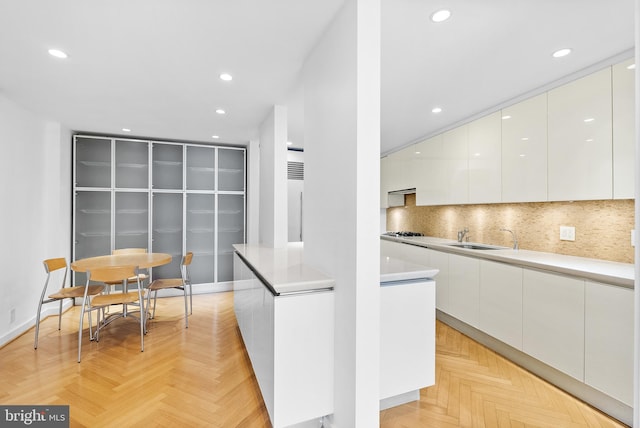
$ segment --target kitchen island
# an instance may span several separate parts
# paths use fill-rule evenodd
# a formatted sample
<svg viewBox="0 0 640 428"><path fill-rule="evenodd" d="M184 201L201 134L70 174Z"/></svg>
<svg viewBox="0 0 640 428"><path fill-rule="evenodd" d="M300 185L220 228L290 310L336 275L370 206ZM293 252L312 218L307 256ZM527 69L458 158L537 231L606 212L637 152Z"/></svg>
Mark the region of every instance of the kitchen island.
<svg viewBox="0 0 640 428"><path fill-rule="evenodd" d="M234 246L234 305L239 327L269 415L274 427L297 427L318 426L318 419L334 412L334 280L303 263L303 243L290 243L287 247L278 249L257 245L239 244ZM419 399L419 389L434 384L435 378L435 282L433 278L439 271L418 264L382 256L380 263L381 320L380 387L381 409Z"/></svg>

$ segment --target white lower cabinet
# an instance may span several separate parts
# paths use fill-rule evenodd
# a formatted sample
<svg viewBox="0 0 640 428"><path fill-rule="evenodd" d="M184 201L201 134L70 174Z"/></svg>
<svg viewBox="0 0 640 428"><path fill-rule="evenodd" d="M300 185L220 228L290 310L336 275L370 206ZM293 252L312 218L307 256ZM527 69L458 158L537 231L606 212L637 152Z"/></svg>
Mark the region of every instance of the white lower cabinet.
<svg viewBox="0 0 640 428"><path fill-rule="evenodd" d="M403 251L404 253L406 245L404 244L380 239L380 253L382 256L402 259Z"/></svg>
<svg viewBox="0 0 640 428"><path fill-rule="evenodd" d="M380 286L380 391L381 405L384 405L384 400L411 392L417 393L422 388L435 384L435 293L433 280L416 280L412 282Z"/></svg>
<svg viewBox="0 0 640 428"><path fill-rule="evenodd" d="M437 276L436 287L436 307L437 309L446 313L450 313L451 309L450 303L449 272L449 254L437 251L429 250L424 250L430 252L430 266L437 268L439 272Z"/></svg>
<svg viewBox="0 0 640 428"><path fill-rule="evenodd" d="M480 260L474 258L449 254L449 314L462 321L474 327L479 327L479 278ZM441 281L439 275L437 282Z"/></svg>
<svg viewBox="0 0 640 428"><path fill-rule="evenodd" d="M402 254L404 260L417 264L425 266L431 266L430 259L433 251L420 246L410 245L404 245L405 248Z"/></svg>
<svg viewBox="0 0 640 428"><path fill-rule="evenodd" d="M584 382L584 348L585 327L584 318L585 314L584 295L585 281L578 279L542 272L525 269L523 277L523 351L541 361L579 380Z"/></svg>
<svg viewBox="0 0 640 428"><path fill-rule="evenodd" d="M633 289L487 260L478 259L421 247L383 240L382 253L410 261L426 264L439 270L436 283L436 308L441 311L562 372L591 388L576 392L577 396L610 414L611 408L605 399L595 397L593 389L629 407L633 408L633 379L634 293ZM622 411L611 415L622 420L628 416ZM536 373L535 363L532 370Z"/></svg>
<svg viewBox="0 0 640 428"><path fill-rule="evenodd" d="M331 291L274 296L240 258L234 253L234 309L239 328L268 412L274 428L286 427L333 413L333 323L334 297Z"/></svg>
<svg viewBox="0 0 640 428"><path fill-rule="evenodd" d="M587 281L585 293L585 383L605 393L630 406L633 402L633 356L634 290Z"/></svg>
<svg viewBox="0 0 640 428"><path fill-rule="evenodd" d="M479 325L479 329L501 341L517 349L522 350L523 331L522 326L523 282L523 268L512 266L505 264L482 260L480 266Z"/></svg>

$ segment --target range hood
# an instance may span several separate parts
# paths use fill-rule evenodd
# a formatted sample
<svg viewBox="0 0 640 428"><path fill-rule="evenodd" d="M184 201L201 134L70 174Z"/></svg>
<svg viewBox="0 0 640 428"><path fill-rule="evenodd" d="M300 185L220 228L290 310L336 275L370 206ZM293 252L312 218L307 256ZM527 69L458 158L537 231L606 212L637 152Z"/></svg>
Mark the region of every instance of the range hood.
<svg viewBox="0 0 640 428"><path fill-rule="evenodd" d="M408 194L416 194L416 188L409 188L405 189L388 192L388 206L392 207L405 206L405 200L404 196Z"/></svg>
<svg viewBox="0 0 640 428"><path fill-rule="evenodd" d="M388 192L389 195L398 195L415 194L416 192L416 188L407 188L409 189L405 189L393 191Z"/></svg>

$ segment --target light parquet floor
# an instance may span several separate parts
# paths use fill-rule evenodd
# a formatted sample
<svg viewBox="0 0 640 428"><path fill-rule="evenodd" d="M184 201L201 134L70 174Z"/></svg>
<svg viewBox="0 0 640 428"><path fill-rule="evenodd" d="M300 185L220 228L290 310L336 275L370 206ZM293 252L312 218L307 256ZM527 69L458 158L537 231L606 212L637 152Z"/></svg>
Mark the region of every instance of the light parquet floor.
<svg viewBox="0 0 640 428"><path fill-rule="evenodd" d="M442 427L525 428L539 427L560 428L595 427L621 427L625 426L533 375L445 324L437 322L436 329L436 385L421 390L420 400L381 412L380 426L386 428Z"/></svg>
<svg viewBox="0 0 640 428"><path fill-rule="evenodd" d="M83 343L82 363L77 364L77 307L63 314L62 330L57 331L57 317L51 317L41 323L39 350L33 350L33 329L0 349L0 404L70 404L71 427L257 427L270 427L268 416L239 333L233 311L233 296L231 292L194 296L194 312L189 321L189 329L184 328L182 297L159 299L157 313L145 338L145 351L140 353L138 324L131 320L118 320L103 331L99 343L89 342L87 334ZM436 386L421 390L421 400L381 412L380 426L388 428L443 427L620 427L624 426L553 387L443 324L437 323Z"/></svg>
<svg viewBox="0 0 640 428"><path fill-rule="evenodd" d="M33 349L34 329L0 349L0 404L70 404L71 427L217 427L269 427L268 416L239 333L235 319L232 292L206 295L194 295L193 315L189 316L189 329L184 328L184 309L182 297L159 299L155 320L150 321L149 332L145 337L145 352L140 351L139 324L134 320L118 319L101 333L99 343L89 342L87 330L84 336L81 364L77 362L77 335L79 311L75 307L63 314L62 331L57 331L57 316L48 317L41 325L38 349Z"/></svg>

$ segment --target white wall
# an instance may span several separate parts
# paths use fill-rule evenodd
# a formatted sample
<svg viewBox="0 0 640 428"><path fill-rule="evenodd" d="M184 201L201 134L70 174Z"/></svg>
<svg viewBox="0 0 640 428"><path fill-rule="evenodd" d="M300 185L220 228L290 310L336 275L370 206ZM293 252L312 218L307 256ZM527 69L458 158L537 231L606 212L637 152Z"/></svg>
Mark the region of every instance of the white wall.
<svg viewBox="0 0 640 428"><path fill-rule="evenodd" d="M379 218L380 95L380 0L348 0L304 64L305 169L304 229L305 263L317 267L335 280L335 365L334 426L347 428L378 426L379 422Z"/></svg>
<svg viewBox="0 0 640 428"><path fill-rule="evenodd" d="M287 243L287 148L286 144L287 138L287 109L283 106L274 106L273 110L260 127L260 173L259 242L271 247L284 247Z"/></svg>
<svg viewBox="0 0 640 428"><path fill-rule="evenodd" d="M40 117L26 110L0 94L0 142L3 153L0 162L1 198L4 206L0 213L0 223L3 244L0 250L2 273L0 281L0 345L5 344L34 325L37 305L45 278L43 259L55 257L70 257L71 201L71 133L58 124ZM48 312L55 313L57 308L55 303L46 306ZM15 310L15 322L10 320L11 310Z"/></svg>

